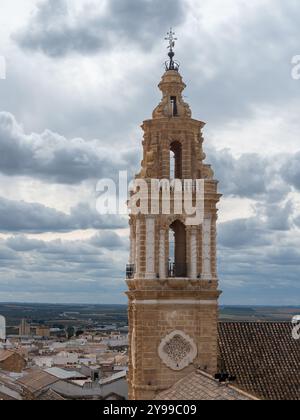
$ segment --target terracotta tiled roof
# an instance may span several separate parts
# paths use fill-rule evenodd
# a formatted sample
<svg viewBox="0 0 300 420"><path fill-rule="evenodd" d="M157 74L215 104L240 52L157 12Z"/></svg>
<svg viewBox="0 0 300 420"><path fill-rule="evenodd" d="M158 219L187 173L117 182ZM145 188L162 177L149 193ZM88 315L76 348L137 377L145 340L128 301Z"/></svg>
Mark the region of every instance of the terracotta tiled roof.
<svg viewBox="0 0 300 420"><path fill-rule="evenodd" d="M187 376L179 381L171 388L158 394L155 400L179 400L183 401L192 400L252 400L256 398L243 392L232 386L221 384L209 375L201 371L197 371Z"/></svg>
<svg viewBox="0 0 300 420"><path fill-rule="evenodd" d="M1 362L7 359L13 355L14 353L13 351L7 350L0 350L0 362Z"/></svg>
<svg viewBox="0 0 300 420"><path fill-rule="evenodd" d="M292 339L292 324L288 323L245 323L241 322L235 323L220 322L219 327L219 343L221 362L228 373L237 377L236 385L252 394L257 395L261 398L269 400L300 400L300 341Z"/></svg>
<svg viewBox="0 0 300 420"><path fill-rule="evenodd" d="M37 399L40 400L66 400L61 395L51 389L46 390L48 391L42 393Z"/></svg>
<svg viewBox="0 0 300 420"><path fill-rule="evenodd" d="M12 389L0 384L0 400L22 400L20 393L18 393L13 390Z"/></svg>
<svg viewBox="0 0 300 420"><path fill-rule="evenodd" d="M32 369L26 373L26 375L21 378L17 380L17 383L26 388L31 392L34 393L42 390L48 387L59 380L59 379L53 376L42 370L38 369Z"/></svg>

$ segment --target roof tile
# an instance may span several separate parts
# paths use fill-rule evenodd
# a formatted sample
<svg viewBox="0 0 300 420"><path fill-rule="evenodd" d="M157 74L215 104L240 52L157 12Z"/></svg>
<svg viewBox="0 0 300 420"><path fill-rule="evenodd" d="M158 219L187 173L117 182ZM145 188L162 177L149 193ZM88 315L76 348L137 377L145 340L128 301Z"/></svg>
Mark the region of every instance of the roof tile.
<svg viewBox="0 0 300 420"><path fill-rule="evenodd" d="M237 377L236 384L248 392L268 400L300 400L300 341L292 339L292 324L288 323L254 322L238 322L236 323L224 322L219 323L219 344L221 360L221 366L228 373Z"/></svg>

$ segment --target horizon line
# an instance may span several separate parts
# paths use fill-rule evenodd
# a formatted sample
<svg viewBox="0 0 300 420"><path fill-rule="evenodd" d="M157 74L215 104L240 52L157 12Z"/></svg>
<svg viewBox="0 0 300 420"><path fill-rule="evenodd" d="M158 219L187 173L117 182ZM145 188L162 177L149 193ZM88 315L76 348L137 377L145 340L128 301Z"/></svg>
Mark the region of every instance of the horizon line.
<svg viewBox="0 0 300 420"><path fill-rule="evenodd" d="M14 304L17 305L45 305L58 306L62 305L67 306L75 305L82 306L90 305L97 306L124 306L124 307L128 306L128 304L116 303L78 303L80 302L74 303L62 303L40 302L26 302L6 301L0 302L0 305ZM219 306L220 308L227 307L253 307L284 308L300 308L300 305L296 305L290 304L291 305L262 304L258 304L260 305L254 304L220 304Z"/></svg>

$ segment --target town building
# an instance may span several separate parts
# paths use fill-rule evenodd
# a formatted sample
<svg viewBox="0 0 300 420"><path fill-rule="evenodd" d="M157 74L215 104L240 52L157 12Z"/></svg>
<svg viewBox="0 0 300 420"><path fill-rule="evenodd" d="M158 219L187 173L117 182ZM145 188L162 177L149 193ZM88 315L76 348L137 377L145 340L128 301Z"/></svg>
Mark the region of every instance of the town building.
<svg viewBox="0 0 300 420"><path fill-rule="evenodd" d="M31 327L29 323L24 319L22 319L19 328L19 336L24 337L30 336L31 334Z"/></svg>
<svg viewBox="0 0 300 420"><path fill-rule="evenodd" d="M49 338L51 335L50 328L43 326L38 326L40 327L36 327L36 333L35 331L36 336L42 337L45 338Z"/></svg>
<svg viewBox="0 0 300 420"><path fill-rule="evenodd" d="M127 370L128 357L127 352L128 341L127 334L123 335L116 331L109 330L104 334L95 331L84 333L76 339L68 340L64 338L57 342L55 337L47 338L36 334L30 337L10 336L6 342L1 343L0 350L0 400L79 400L128 399ZM118 351L120 346L123 351Z"/></svg>
<svg viewBox="0 0 300 420"><path fill-rule="evenodd" d="M6 340L6 321L5 317L4 317L0 315L0 342Z"/></svg>
<svg viewBox="0 0 300 420"><path fill-rule="evenodd" d="M10 350L1 350L0 348L0 369L2 369L9 372L22 372L26 365L26 361L23 356L18 353L18 352Z"/></svg>

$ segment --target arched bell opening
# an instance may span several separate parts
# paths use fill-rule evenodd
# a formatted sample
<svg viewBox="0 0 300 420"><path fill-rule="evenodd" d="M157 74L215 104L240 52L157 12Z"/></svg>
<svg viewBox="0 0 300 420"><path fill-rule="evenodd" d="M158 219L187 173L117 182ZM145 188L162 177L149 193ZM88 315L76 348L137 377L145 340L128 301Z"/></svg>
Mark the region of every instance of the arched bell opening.
<svg viewBox="0 0 300 420"><path fill-rule="evenodd" d="M177 96L172 96L170 97L171 109L172 115L173 117L177 117L178 115L178 109L177 100Z"/></svg>
<svg viewBox="0 0 300 420"><path fill-rule="evenodd" d="M182 179L182 146L180 142L174 141L176 142L171 143L170 148L170 179Z"/></svg>
<svg viewBox="0 0 300 420"><path fill-rule="evenodd" d="M186 228L184 224L178 220L177 220L170 225L169 234L169 277L179 278L183 278L187 277L186 248Z"/></svg>

